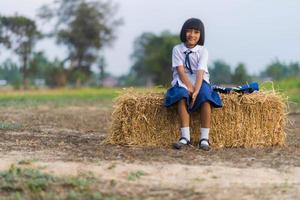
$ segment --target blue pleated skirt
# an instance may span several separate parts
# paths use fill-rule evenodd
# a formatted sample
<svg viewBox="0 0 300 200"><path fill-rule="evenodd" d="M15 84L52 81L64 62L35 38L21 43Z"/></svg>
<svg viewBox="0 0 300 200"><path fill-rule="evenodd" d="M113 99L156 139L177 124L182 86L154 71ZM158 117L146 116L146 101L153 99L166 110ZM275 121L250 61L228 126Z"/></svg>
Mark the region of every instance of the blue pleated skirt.
<svg viewBox="0 0 300 200"><path fill-rule="evenodd" d="M209 101L213 107L218 108L222 107L223 106L222 101L218 93L214 91L213 90L210 84L203 80L199 93L194 104L192 108L190 108L190 104L191 98L187 89L181 87L177 84L169 89L168 90L165 96L165 99L164 106L169 107L175 104L182 99L186 99L188 110L189 113L197 111L201 106L203 102Z"/></svg>

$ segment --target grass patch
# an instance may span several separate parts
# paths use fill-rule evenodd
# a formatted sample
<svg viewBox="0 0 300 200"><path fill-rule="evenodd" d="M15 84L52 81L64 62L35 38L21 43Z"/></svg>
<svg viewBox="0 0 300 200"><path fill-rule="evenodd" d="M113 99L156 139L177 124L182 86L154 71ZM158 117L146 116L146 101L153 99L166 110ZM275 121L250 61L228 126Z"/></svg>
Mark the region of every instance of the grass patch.
<svg viewBox="0 0 300 200"><path fill-rule="evenodd" d="M146 173L144 171L140 170L132 172L131 171L128 175L128 180L131 181L135 181L141 178L141 177L146 175Z"/></svg>
<svg viewBox="0 0 300 200"><path fill-rule="evenodd" d="M16 163L19 165L29 165L35 162L37 162L37 160L35 159L24 159L26 160L21 160Z"/></svg>
<svg viewBox="0 0 300 200"><path fill-rule="evenodd" d="M1 122L0 120L0 130L18 130L22 128L22 125L20 124L11 123L7 122Z"/></svg>
<svg viewBox="0 0 300 200"><path fill-rule="evenodd" d="M49 103L60 106L77 104L86 103L109 102L118 95L119 88L83 88L81 89L63 89L45 90L23 91L16 91L2 92L0 95L0 106L14 106L12 107L19 106L33 106L41 104L45 104Z"/></svg>
<svg viewBox="0 0 300 200"><path fill-rule="evenodd" d="M70 199L75 200L83 199L104 200L124 200L129 198L124 197L120 197L116 195L107 195L103 194L96 189L102 186L96 178L92 176L76 177L59 177L44 173L38 170L29 168L22 168L12 165L9 170L0 172L0 199L12 199L16 200L27 199L44 199L48 200L57 199L66 200Z"/></svg>
<svg viewBox="0 0 300 200"><path fill-rule="evenodd" d="M274 90L283 94L283 95L288 97L289 104L292 110L293 109L300 109L300 77L295 77L293 78L285 79L278 81L270 82L266 82L261 84L261 89L264 90Z"/></svg>
<svg viewBox="0 0 300 200"><path fill-rule="evenodd" d="M84 105L89 104L103 105L103 103L106 105L111 105L114 98L116 98L123 90L123 88L84 88L76 89L65 88L61 89L45 89L41 90L19 91L0 91L0 107L20 107L37 106L43 104L49 104L57 106L74 105ZM138 92L146 92L150 90L161 91L165 91L165 88L156 88L152 89L138 88L133 89Z"/></svg>

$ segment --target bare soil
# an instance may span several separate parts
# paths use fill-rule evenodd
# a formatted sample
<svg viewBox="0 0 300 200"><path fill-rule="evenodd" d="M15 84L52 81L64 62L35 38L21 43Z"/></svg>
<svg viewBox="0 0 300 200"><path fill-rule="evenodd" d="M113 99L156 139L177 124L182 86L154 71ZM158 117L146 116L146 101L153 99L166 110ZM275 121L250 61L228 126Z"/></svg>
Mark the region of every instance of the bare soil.
<svg viewBox="0 0 300 200"><path fill-rule="evenodd" d="M297 199L300 193L300 114L295 113L288 116L290 122L286 128L287 136L286 146L255 149L235 148L231 149L213 150L209 152L205 152L192 148L182 151L177 151L170 148L141 148L103 144L111 121L111 108L98 106L79 106L57 107L45 105L29 108L0 108L0 121L2 125L0 132L0 170L8 169L10 165L21 160L36 160L31 165L57 175L73 176L91 172L102 181L103 185L99 186L98 190L108 194L116 193L130 198L135 197L150 199Z"/></svg>

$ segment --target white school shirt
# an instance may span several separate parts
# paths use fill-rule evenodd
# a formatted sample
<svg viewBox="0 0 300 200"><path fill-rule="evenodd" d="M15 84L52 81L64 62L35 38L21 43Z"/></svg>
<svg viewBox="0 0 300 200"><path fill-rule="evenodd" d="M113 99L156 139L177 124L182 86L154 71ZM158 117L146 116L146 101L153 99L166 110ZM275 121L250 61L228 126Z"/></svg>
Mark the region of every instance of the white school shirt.
<svg viewBox="0 0 300 200"><path fill-rule="evenodd" d="M178 81L179 86L187 89L187 87L180 79L177 69L178 66L183 65L185 69L185 72L187 75L192 84L195 85L196 79L196 71L199 70L204 70L204 74L203 79L209 83L209 75L207 63L208 61L208 53L207 49L203 46L197 45L195 47L191 48L187 48L184 43L182 43L177 45L173 48L172 55L172 63L173 79L171 83L172 86L175 86ZM192 51L192 52L189 56L191 67L193 71L192 75L189 70L185 67L185 56L186 58L185 52L188 51Z"/></svg>

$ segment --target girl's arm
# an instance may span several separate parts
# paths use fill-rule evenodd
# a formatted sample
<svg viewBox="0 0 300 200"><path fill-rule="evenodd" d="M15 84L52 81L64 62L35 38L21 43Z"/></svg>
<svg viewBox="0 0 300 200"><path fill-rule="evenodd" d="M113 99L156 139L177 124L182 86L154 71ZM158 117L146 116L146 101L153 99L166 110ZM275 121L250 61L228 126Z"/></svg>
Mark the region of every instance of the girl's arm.
<svg viewBox="0 0 300 200"><path fill-rule="evenodd" d="M185 72L184 66L182 65L181 65L177 67L177 71L179 75L180 80L186 85L189 92L191 95L194 92L194 88L192 84L188 78Z"/></svg>
<svg viewBox="0 0 300 200"><path fill-rule="evenodd" d="M194 91L192 94L192 100L190 106L191 107L193 107L195 101L198 95L202 84L204 72L204 70L197 70L196 73L196 81Z"/></svg>
<svg viewBox="0 0 300 200"><path fill-rule="evenodd" d="M202 84L204 74L204 70L197 70L196 73L196 81L195 86L194 93L197 93L198 94Z"/></svg>

